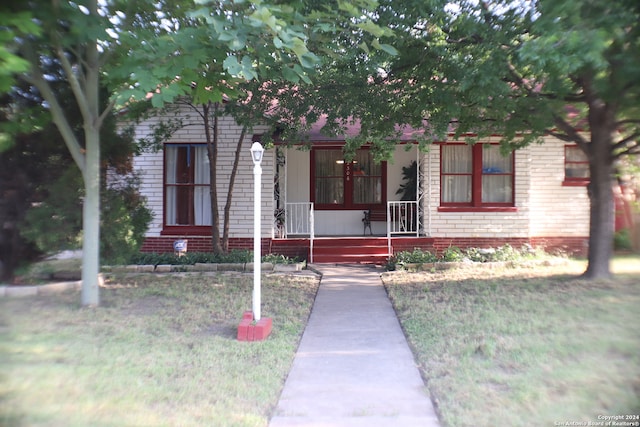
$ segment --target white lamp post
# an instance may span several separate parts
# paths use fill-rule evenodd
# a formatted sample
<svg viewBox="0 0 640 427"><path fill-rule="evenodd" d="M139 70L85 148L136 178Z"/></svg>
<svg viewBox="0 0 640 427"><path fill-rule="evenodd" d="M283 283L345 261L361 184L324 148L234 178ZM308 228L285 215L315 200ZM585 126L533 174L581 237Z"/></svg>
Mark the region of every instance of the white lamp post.
<svg viewBox="0 0 640 427"><path fill-rule="evenodd" d="M250 149L254 166L253 172L254 176L254 268L253 304L252 307L254 321L258 322L261 318L261 179L262 171L261 164L263 157L264 149L260 142L254 142Z"/></svg>

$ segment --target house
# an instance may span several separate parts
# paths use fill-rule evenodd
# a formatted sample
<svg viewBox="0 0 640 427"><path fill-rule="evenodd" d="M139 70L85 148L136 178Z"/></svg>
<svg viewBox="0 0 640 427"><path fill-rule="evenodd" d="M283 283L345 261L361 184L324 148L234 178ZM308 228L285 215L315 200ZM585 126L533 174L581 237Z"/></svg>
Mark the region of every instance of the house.
<svg viewBox="0 0 640 427"><path fill-rule="evenodd" d="M314 262L360 261L377 262L395 252L420 248L439 252L450 246L467 247L495 247L508 243L515 247L525 244L573 253L585 253L589 231L589 202L587 194L588 164L576 146L548 137L543 144L535 144L504 157L500 154L497 137L488 138L473 146L452 139L434 143L427 152L420 152L408 133L398 141L392 160L376 164L368 147L361 147L352 162L344 160L341 149L344 139L324 137L315 126L306 138L313 148L305 150L283 144L266 150L262 164L261 211L263 253L276 253L302 257ZM142 250L150 252L172 252L174 240L188 240L188 251L211 251L211 222L207 155L202 127L185 127L174 134L161 151L143 154L134 159L134 167L143 173L141 189L155 215ZM253 248L253 167L250 151L252 135L248 135L243 146L230 215L230 249ZM220 125L218 187L219 203L223 205L234 155L241 128L230 118L221 118ZM414 161L418 167L415 197L398 194L400 187L407 183L402 168L409 168ZM155 118L140 124L135 132L144 136ZM257 139L265 129L255 128L253 138Z"/></svg>

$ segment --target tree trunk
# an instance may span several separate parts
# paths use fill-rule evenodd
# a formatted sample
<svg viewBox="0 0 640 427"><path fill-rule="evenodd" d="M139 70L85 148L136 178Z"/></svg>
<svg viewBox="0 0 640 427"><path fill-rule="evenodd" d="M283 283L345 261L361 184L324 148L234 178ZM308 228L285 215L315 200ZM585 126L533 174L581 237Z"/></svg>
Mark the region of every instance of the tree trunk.
<svg viewBox="0 0 640 427"><path fill-rule="evenodd" d="M601 120L591 120L591 138L589 158L590 170L590 182L588 188L590 203L590 219L589 234L588 267L584 274L585 278L593 279L610 277L610 260L613 253L614 219L614 210L612 185L613 181L612 134L609 127Z"/></svg>
<svg viewBox="0 0 640 427"><path fill-rule="evenodd" d="M229 252L229 234L230 212L235 180L237 174L243 142L246 134L246 126L243 126L238 142L229 182L227 194L227 198L224 209L224 220L223 231L222 246L225 252Z"/></svg>
<svg viewBox="0 0 640 427"><path fill-rule="evenodd" d="M97 42L89 42L87 47L84 91L86 106L81 108L84 120L85 146L85 166L83 172L85 191L83 209L83 244L82 289L81 301L83 306L99 306L100 232L100 131L101 126L100 117L100 102L99 55ZM90 9L93 16L97 16L97 0L91 0ZM76 97L81 97L82 91L78 91Z"/></svg>
<svg viewBox="0 0 640 427"><path fill-rule="evenodd" d="M99 129L85 127L86 155L84 178L85 190L83 208L83 247L82 270L82 284L81 301L83 306L99 306L99 257L100 235L100 142Z"/></svg>
<svg viewBox="0 0 640 427"><path fill-rule="evenodd" d="M213 253L219 254L224 252L221 242L220 235L220 229L217 188L217 168L218 146L218 103L213 103L213 134L212 134L209 120L210 118L212 103L203 104L203 116L206 140L207 144L207 153L209 161L210 185L211 212L212 218L212 247Z"/></svg>

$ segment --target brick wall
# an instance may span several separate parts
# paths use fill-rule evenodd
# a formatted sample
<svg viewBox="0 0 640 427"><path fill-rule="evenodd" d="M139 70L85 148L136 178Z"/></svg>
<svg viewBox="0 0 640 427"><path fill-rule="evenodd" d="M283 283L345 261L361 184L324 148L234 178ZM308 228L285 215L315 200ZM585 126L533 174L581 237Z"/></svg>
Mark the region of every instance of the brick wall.
<svg viewBox="0 0 640 427"><path fill-rule="evenodd" d="M151 252L162 253L173 252L173 242L176 240L188 240L188 252L212 252L211 237L193 237L183 238L176 236L164 236L162 237L147 237L141 249L142 252ZM229 250L253 250L253 238L229 238ZM271 239L267 238L261 239L261 253L266 254L271 253Z"/></svg>
<svg viewBox="0 0 640 427"><path fill-rule="evenodd" d="M424 223L425 234L435 238L472 238L476 239L489 238L534 238L538 236L573 237L580 239L588 235L589 213L589 202L585 187L563 186L564 174L564 142L547 137L544 144L535 144L515 152L515 202L516 212L439 212L440 198L440 145L434 145L423 158L423 206L425 214Z"/></svg>
<svg viewBox="0 0 640 427"><path fill-rule="evenodd" d="M253 134L262 132L261 128L257 127L245 136L238 171L236 177L230 215L230 235L241 238L253 238L253 165L249 151ZM134 159L134 168L142 173L141 194L147 198L148 207L152 210L154 217L147 233L147 237L160 237L163 225L163 163L164 159L163 150L156 152L144 153ZM219 122L220 134L218 157L218 191L220 216L223 216L230 176L241 129L230 117L222 117ZM262 232L264 237L271 236L273 224L273 188L274 150L266 150L262 164L262 196L261 200ZM197 115L186 106L181 106L178 110L183 117L192 116L192 120L185 120L185 126L176 132L168 142L177 143L206 143L201 123L194 119ZM154 117L136 126L136 138L149 135L152 125L163 119L173 118L177 113L172 112L160 117ZM224 219L220 218L220 228Z"/></svg>

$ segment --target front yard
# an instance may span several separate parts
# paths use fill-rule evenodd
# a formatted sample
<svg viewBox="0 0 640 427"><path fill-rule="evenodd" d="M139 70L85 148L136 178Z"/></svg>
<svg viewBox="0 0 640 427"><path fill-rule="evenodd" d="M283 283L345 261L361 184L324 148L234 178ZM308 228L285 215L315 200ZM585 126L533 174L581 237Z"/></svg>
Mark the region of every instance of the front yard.
<svg viewBox="0 0 640 427"><path fill-rule="evenodd" d="M438 408L444 427L536 426L575 425L603 422L605 416L640 415L640 257L617 258L614 263L615 279L593 282L580 281L575 277L584 270L584 262L571 262L555 266L528 268L471 268L417 273L395 272L383 274L383 280L414 351L427 385Z"/></svg>
<svg viewBox="0 0 640 427"><path fill-rule="evenodd" d="M87 427L164 426L266 426L277 401L311 308L319 281L314 277L267 275L263 281L263 316L273 317L274 329L267 341L250 343L236 341L237 326L244 311L251 308L252 274L226 274L212 275L144 275L109 279L101 292L102 306L96 309L80 308L78 292L33 297L0 299L0 426Z"/></svg>
<svg viewBox="0 0 640 427"><path fill-rule="evenodd" d="M96 309L80 308L78 292L0 299L0 425L5 426L243 426L266 426L275 407L313 303L319 282L314 276L268 274L263 279L263 316L273 317L274 330L266 342L237 342L236 333L242 312L251 308L252 274L240 273L176 273L111 276L101 291L102 306ZM615 279L590 283L576 278L584 269L584 262L572 261L551 266L507 267L479 267L423 272L387 272L382 277L438 409L443 427L554 426L558 423L598 423L602 416L640 415L640 256L615 259Z"/></svg>

